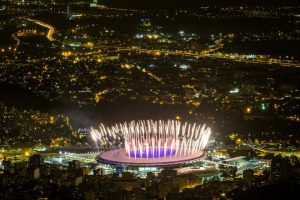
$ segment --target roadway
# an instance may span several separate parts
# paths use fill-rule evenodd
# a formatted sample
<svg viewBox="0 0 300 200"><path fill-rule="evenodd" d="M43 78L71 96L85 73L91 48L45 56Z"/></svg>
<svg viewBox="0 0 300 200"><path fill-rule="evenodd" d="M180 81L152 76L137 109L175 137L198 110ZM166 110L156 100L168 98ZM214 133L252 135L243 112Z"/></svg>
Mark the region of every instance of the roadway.
<svg viewBox="0 0 300 200"><path fill-rule="evenodd" d="M43 27L47 28L48 29L47 36L46 34L47 39L51 41L55 41L54 35L55 33L55 27L54 27L51 25L39 20L29 18L25 18L27 21L32 22Z"/></svg>
<svg viewBox="0 0 300 200"><path fill-rule="evenodd" d="M300 157L300 151L291 152L283 151L277 151L269 150L253 146L254 145L246 144L246 143L242 145L248 146L253 149L259 151L266 153L277 155L290 156L295 156Z"/></svg>

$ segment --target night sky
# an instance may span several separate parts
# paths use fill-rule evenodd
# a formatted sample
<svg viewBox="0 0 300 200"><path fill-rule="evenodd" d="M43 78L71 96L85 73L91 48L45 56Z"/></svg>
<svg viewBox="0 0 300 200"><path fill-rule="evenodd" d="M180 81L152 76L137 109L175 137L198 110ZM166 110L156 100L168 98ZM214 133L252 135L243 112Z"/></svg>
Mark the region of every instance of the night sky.
<svg viewBox="0 0 300 200"><path fill-rule="evenodd" d="M115 6L120 7L145 8L195 8L198 6L233 6L238 5L243 6L270 5L274 6L279 5L300 5L300 1L296 0L125 0L127 1L121 0L102 0L98 2L103 2L103 4Z"/></svg>

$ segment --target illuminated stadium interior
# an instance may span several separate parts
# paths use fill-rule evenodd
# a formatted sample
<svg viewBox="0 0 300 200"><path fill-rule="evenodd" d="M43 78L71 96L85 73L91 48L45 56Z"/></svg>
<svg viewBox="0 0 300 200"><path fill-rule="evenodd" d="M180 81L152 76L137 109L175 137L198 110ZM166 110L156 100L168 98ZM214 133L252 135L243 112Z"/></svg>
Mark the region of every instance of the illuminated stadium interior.
<svg viewBox="0 0 300 200"><path fill-rule="evenodd" d="M207 144L211 131L207 126L194 123L193 124L174 120L163 121L163 120L156 121L150 120L135 121L127 122L108 127L101 123L98 129L91 128L91 136L98 146L103 147L107 147L107 151L100 154L97 158L98 161L102 163L115 165L136 166L163 166L178 165L196 161L202 158L205 154L203 150Z"/></svg>

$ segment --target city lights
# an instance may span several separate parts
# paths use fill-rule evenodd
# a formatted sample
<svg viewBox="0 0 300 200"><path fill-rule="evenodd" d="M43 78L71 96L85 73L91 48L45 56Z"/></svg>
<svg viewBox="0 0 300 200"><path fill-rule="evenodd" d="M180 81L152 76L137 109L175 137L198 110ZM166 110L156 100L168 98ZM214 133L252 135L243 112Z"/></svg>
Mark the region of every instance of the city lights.
<svg viewBox="0 0 300 200"><path fill-rule="evenodd" d="M270 199L289 199L300 196L300 163L299 114L300 90L299 86L300 62L299 48L300 36L299 24L300 1L286 0L201 1L147 0L76 0L68 1L54 0L48 1L32 0L0 0L0 199L172 199L259 199L263 197Z"/></svg>

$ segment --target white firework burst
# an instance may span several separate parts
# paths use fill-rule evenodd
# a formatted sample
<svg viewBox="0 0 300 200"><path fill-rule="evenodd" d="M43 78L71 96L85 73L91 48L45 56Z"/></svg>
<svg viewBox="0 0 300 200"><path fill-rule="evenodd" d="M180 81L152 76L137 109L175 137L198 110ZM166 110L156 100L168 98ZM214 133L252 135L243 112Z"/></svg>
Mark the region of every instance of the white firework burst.
<svg viewBox="0 0 300 200"><path fill-rule="evenodd" d="M188 156L204 149L209 139L212 130L205 125L201 125L194 123L193 124L174 120L169 120L165 121L161 120L156 121L152 120L140 120L138 121L133 121L121 123L110 127L107 127L102 124L100 124L98 129L91 128L91 136L93 140L103 146L113 147L117 144L123 146L129 158L152 158L173 156L178 157Z"/></svg>

